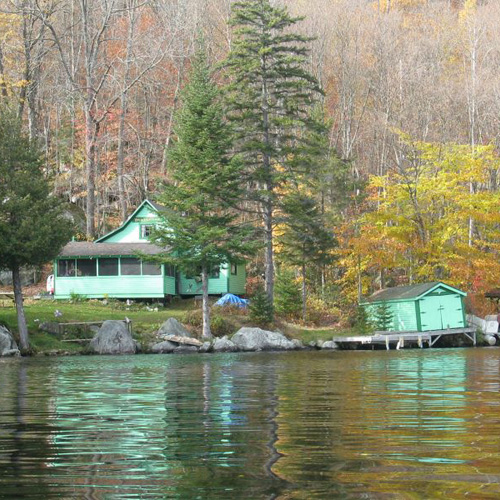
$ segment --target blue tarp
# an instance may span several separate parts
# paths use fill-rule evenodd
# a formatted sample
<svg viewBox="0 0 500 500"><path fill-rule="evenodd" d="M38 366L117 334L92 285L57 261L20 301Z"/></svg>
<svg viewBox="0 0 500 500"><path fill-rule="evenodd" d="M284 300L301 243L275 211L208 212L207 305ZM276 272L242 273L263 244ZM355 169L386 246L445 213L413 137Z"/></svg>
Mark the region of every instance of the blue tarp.
<svg viewBox="0 0 500 500"><path fill-rule="evenodd" d="M221 297L214 305L219 306L223 306L228 305L240 307L246 307L250 301L246 299L243 299L233 294L228 293Z"/></svg>

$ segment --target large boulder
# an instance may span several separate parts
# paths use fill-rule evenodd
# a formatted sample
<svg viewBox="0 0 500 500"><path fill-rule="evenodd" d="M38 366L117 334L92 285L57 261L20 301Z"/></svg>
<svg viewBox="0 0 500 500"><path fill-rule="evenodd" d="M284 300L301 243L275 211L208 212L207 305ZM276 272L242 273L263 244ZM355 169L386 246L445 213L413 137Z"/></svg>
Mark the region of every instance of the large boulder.
<svg viewBox="0 0 500 500"><path fill-rule="evenodd" d="M137 344L133 339L131 334L126 324L123 321L109 320L103 323L97 334L90 343L90 349L96 353L101 354L135 354L137 351Z"/></svg>
<svg viewBox="0 0 500 500"><path fill-rule="evenodd" d="M278 332L274 332L263 330L259 328L243 327L233 335L231 340L239 350L248 351L275 350L292 350L297 348L296 344L288 339L282 334Z"/></svg>
<svg viewBox="0 0 500 500"><path fill-rule="evenodd" d="M20 352L16 343L10 331L6 328L0 324L0 356L19 356Z"/></svg>
<svg viewBox="0 0 500 500"><path fill-rule="evenodd" d="M170 318L164 322L158 331L158 336L171 336L188 337L192 337L191 333L175 318Z"/></svg>
<svg viewBox="0 0 500 500"><path fill-rule="evenodd" d="M210 352L212 348L212 344L208 341L205 341L199 349L200 354L201 353L205 353Z"/></svg>
<svg viewBox="0 0 500 500"><path fill-rule="evenodd" d="M216 338L214 342L213 341L212 350L215 352L233 352L238 350L238 348L232 341L227 338L227 336L225 336L221 338Z"/></svg>
<svg viewBox="0 0 500 500"><path fill-rule="evenodd" d="M178 345L179 344L168 341L163 341L152 346L151 348L151 352L156 353L170 353L174 351L178 346Z"/></svg>

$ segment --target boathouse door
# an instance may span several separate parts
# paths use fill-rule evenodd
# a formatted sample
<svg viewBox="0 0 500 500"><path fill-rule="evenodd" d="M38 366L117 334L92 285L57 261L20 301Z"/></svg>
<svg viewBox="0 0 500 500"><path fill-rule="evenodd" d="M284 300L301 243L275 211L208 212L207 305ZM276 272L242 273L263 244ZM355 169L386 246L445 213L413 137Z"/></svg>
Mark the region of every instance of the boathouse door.
<svg viewBox="0 0 500 500"><path fill-rule="evenodd" d="M449 294L440 296L434 295L423 297L420 301L421 329L423 331L440 330L450 328L459 328L464 326L461 297L459 295Z"/></svg>

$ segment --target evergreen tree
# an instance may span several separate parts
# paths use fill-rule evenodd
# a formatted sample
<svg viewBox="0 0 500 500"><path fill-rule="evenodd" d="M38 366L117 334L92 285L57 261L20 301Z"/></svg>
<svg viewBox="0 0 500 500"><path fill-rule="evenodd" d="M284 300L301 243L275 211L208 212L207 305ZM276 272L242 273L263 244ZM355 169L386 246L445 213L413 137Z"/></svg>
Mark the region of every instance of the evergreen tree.
<svg viewBox="0 0 500 500"><path fill-rule="evenodd" d="M300 267L302 276L302 314L304 322L306 318L307 289L306 284L308 264L322 265L330 263L332 259L331 251L335 244L335 240L331 231L327 228L325 221L314 199L299 192L292 192L287 195L283 202L283 208L285 217L285 228L283 234L279 238L282 248L280 255L282 259L289 263Z"/></svg>
<svg viewBox="0 0 500 500"><path fill-rule="evenodd" d="M310 39L293 32L293 28L302 18L292 18L284 7L272 6L270 0L242 0L233 3L231 23L235 28L235 37L225 65L231 80L227 94L228 115L235 125L236 148L243 154L246 178L251 198L256 204L258 213L263 221L265 249L265 287L272 304L274 293L274 263L273 230L275 223L275 210L280 204L280 194L285 183L294 177L294 155L301 141L302 133L309 125L309 110L315 98L321 91L315 78L306 71L307 43Z"/></svg>
<svg viewBox="0 0 500 500"><path fill-rule="evenodd" d="M175 133L177 138L169 154L169 165L172 181L164 186L158 200L166 209L160 212L162 222L149 239L167 250L156 259L175 265L188 274L201 274L203 297L203 337L211 338L208 287L209 274L225 263L239 263L256 245L250 241L251 228L237 220L237 214L234 209L234 201L241 198L240 165L237 158L228 159L228 153L231 147L231 133L223 118L219 89L211 78L210 69L203 54L199 53L195 58L189 81L182 93L182 106L175 119Z"/></svg>
<svg viewBox="0 0 500 500"><path fill-rule="evenodd" d="M301 293L293 272L289 270L281 270L276 276L275 299L275 309L277 313L287 316L296 316L300 314L301 306Z"/></svg>
<svg viewBox="0 0 500 500"><path fill-rule="evenodd" d="M259 325L266 325L272 322L274 317L274 309L268 295L262 286L260 285L250 299L249 312L249 319Z"/></svg>
<svg viewBox="0 0 500 500"><path fill-rule="evenodd" d="M70 239L72 228L67 218L63 217L60 202L51 195L50 185L43 168L43 153L22 131L21 124L13 112L3 105L0 109L0 269L9 269L12 273L21 350L26 352L29 348L29 339L24 309L20 270L23 265L41 265L53 259L59 252L62 246Z"/></svg>
<svg viewBox="0 0 500 500"><path fill-rule="evenodd" d="M376 326L379 330L384 331L388 331L392 328L393 324L393 314L390 306L387 302L383 302L378 305L375 311L376 322Z"/></svg>
<svg viewBox="0 0 500 500"><path fill-rule="evenodd" d="M364 335L373 332L373 325L368 316L367 309L359 304L354 311L351 321L352 325L359 333Z"/></svg>

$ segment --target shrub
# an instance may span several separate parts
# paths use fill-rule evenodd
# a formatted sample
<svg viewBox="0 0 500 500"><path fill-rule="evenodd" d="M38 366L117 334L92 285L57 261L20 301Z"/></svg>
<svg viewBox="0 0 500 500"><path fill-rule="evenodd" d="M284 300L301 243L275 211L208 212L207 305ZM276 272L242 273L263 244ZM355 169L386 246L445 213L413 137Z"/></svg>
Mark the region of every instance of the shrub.
<svg viewBox="0 0 500 500"><path fill-rule="evenodd" d="M275 312L284 316L296 318L300 315L302 307L302 299L300 289L293 272L288 270L280 272L277 276L275 288Z"/></svg>
<svg viewBox="0 0 500 500"><path fill-rule="evenodd" d="M250 302L249 311L249 317L251 321L258 325L266 325L272 322L274 317L274 313L272 305L267 294L264 290L263 287L259 287L251 298Z"/></svg>
<svg viewBox="0 0 500 500"><path fill-rule="evenodd" d="M218 312L212 311L210 321L212 334L217 337L232 334L234 330L233 325ZM187 312L184 322L195 330L199 332L202 330L203 323L202 312L201 308Z"/></svg>
<svg viewBox="0 0 500 500"><path fill-rule="evenodd" d="M71 292L70 295L70 302L74 303L83 302L87 300L87 296L73 292Z"/></svg>
<svg viewBox="0 0 500 500"><path fill-rule="evenodd" d="M373 332L373 325L369 320L368 315L366 309L362 306L357 306L350 320L351 325L356 329L358 333L363 334L367 334Z"/></svg>
<svg viewBox="0 0 500 500"><path fill-rule="evenodd" d="M335 305L328 303L320 297L315 295L309 295L307 299L307 315L306 319L307 323L311 323L317 326L330 325L339 321L340 315L339 308Z"/></svg>
<svg viewBox="0 0 500 500"><path fill-rule="evenodd" d="M393 321L393 314L391 308L387 302L383 302L376 308L375 312L376 324L376 328L382 331L388 331L392 327Z"/></svg>

